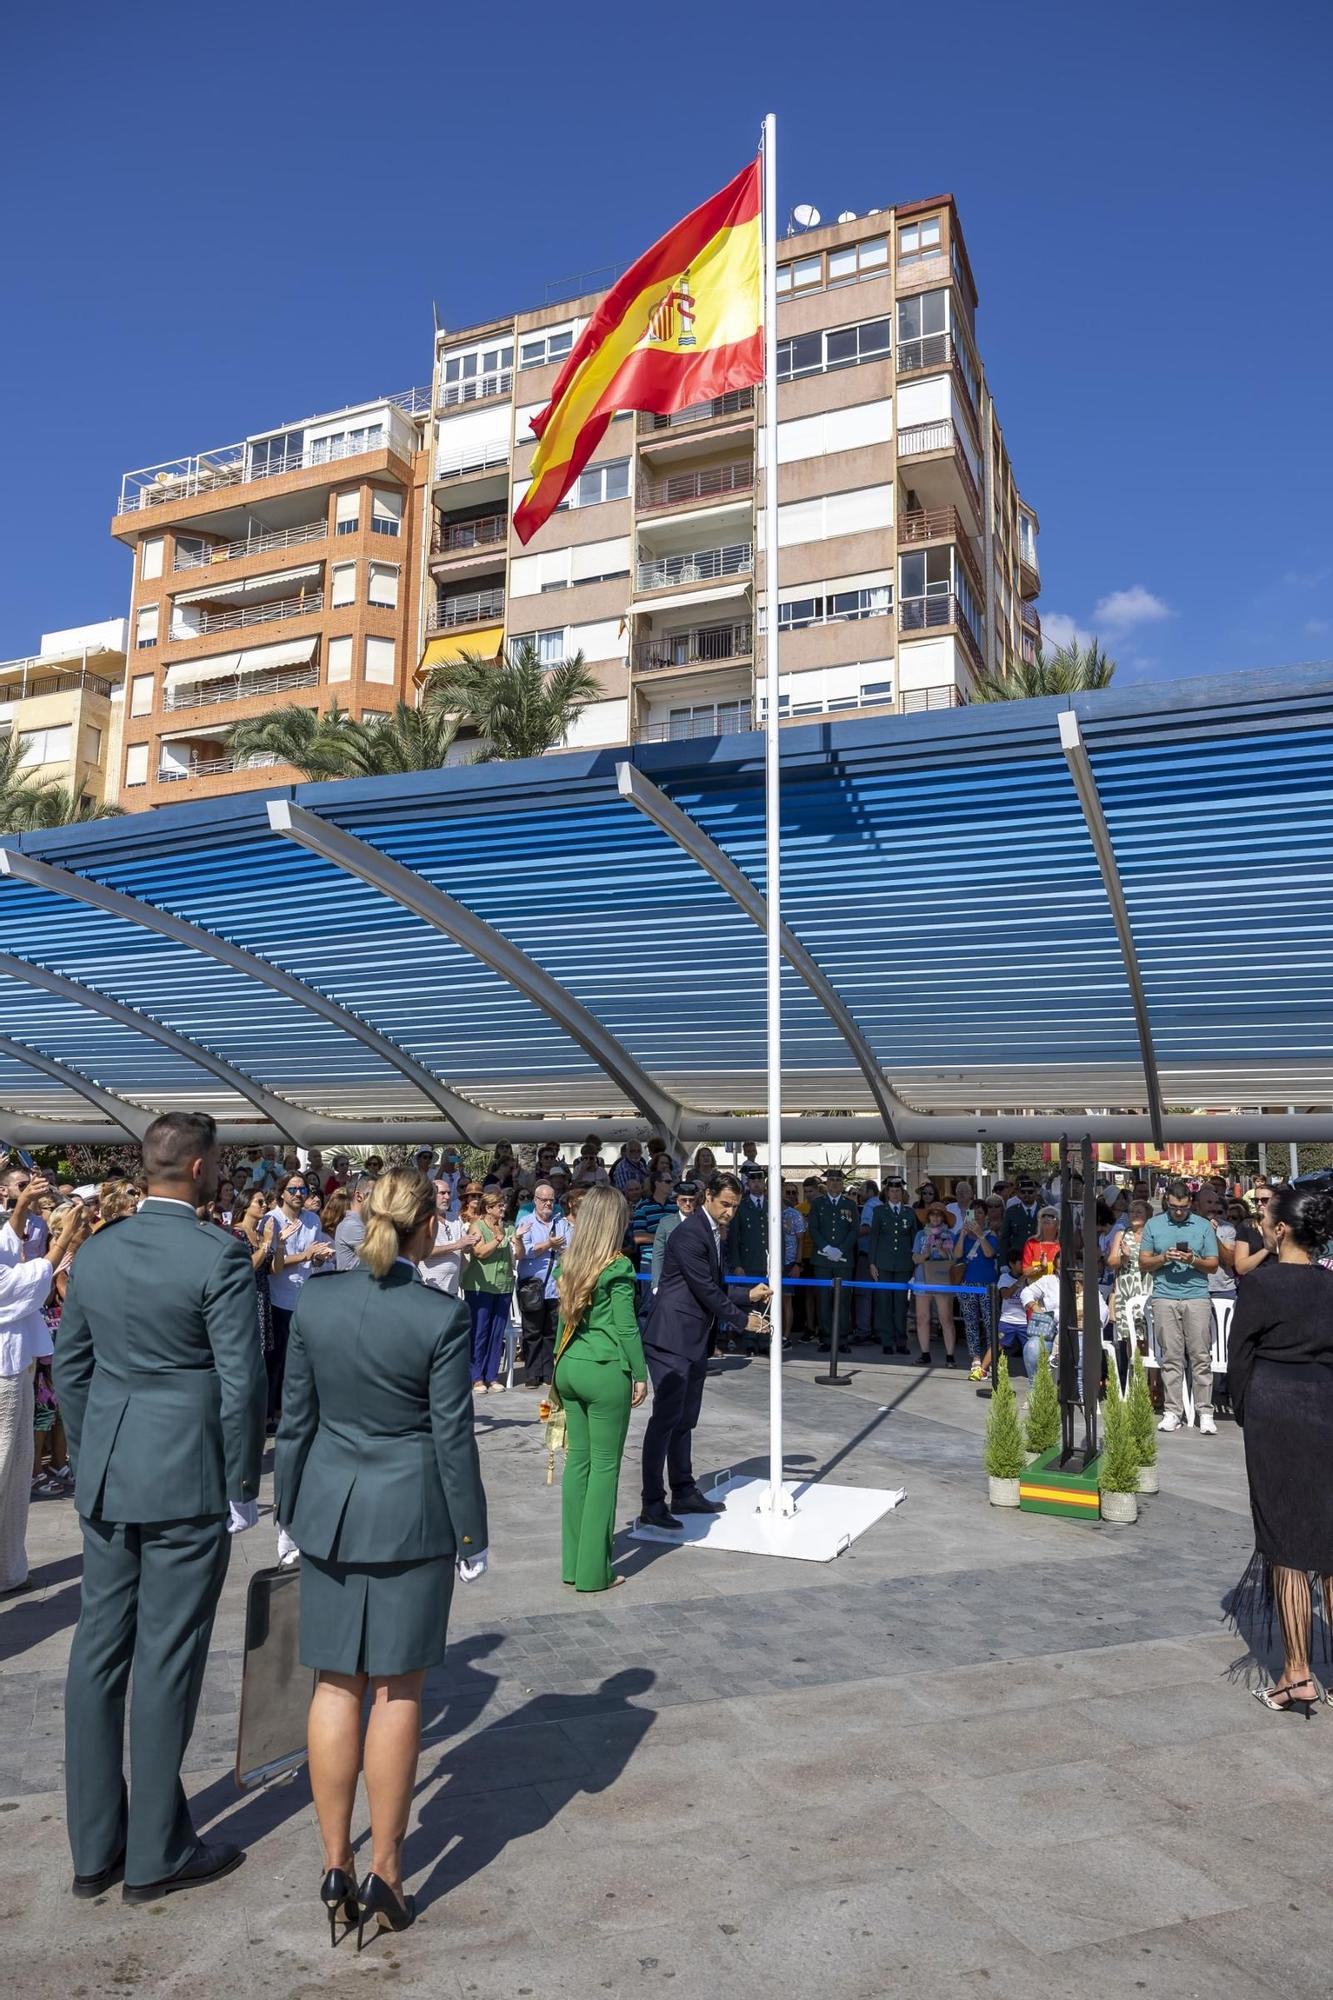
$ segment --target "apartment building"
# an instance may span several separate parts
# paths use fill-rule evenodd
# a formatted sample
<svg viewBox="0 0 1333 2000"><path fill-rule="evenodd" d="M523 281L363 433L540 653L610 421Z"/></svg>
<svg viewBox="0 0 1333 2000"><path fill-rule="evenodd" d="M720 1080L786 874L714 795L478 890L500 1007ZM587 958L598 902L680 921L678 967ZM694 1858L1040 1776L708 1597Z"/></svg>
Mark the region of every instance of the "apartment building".
<svg viewBox="0 0 1333 2000"><path fill-rule="evenodd" d="M977 294L954 202L948 195L791 235L779 245L779 611L782 714L797 717L870 708L901 711L963 703L985 667L1003 670L1039 643L1037 516L1020 498L976 344ZM528 638L551 663L581 649L603 692L579 722L573 741L599 745L751 728L762 716L763 628L762 395L747 389L668 417L624 415L613 423L563 506L524 549L512 533L511 511L526 487L533 446L530 424L600 294L437 337L431 462L432 540L421 605L422 669Z"/></svg>
<svg viewBox="0 0 1333 2000"><path fill-rule="evenodd" d="M38 654L0 663L0 739L18 737L21 769L37 781L55 783L100 802L115 803L119 771L126 655L126 621L121 618L42 634Z"/></svg>
<svg viewBox="0 0 1333 2000"><path fill-rule="evenodd" d="M419 572L428 538L422 429L430 406L426 392L413 390L254 434L238 443L129 473L123 481L112 533L134 552L127 697L120 784L121 803L127 810L250 788L268 779L263 758L237 769L226 747L230 726L292 702L323 709L335 702L358 717L387 712L411 681L418 654Z"/></svg>

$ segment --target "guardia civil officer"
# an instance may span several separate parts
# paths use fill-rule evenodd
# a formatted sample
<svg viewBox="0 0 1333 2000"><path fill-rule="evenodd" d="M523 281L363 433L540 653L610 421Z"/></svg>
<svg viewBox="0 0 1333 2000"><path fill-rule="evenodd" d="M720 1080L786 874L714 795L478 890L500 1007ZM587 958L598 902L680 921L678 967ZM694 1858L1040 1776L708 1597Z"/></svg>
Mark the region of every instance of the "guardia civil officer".
<svg viewBox="0 0 1333 2000"><path fill-rule="evenodd" d="M846 1281L854 1279L856 1249L861 1222L855 1201L844 1190L844 1176L840 1168L830 1167L825 1174L825 1190L812 1204L807 1225L813 1248L812 1273L818 1279L842 1278ZM833 1321L833 1291L821 1287L817 1293L821 1350L830 1349ZM840 1300L838 1335L840 1345L845 1345L848 1336L850 1297L844 1290Z"/></svg>
<svg viewBox="0 0 1333 2000"><path fill-rule="evenodd" d="M873 1213L869 1230L868 1253L871 1280L907 1283L914 1273L912 1249L917 1229L916 1215L906 1200L906 1184L900 1177L884 1182L882 1201ZM908 1295L906 1291L873 1293L873 1326L884 1353L908 1354Z"/></svg>

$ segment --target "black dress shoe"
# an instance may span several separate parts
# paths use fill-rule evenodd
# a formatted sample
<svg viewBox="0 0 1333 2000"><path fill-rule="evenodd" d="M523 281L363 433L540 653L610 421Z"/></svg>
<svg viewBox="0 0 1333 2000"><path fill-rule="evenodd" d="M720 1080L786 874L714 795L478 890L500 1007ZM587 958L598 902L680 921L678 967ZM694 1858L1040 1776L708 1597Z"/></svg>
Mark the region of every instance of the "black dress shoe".
<svg viewBox="0 0 1333 2000"><path fill-rule="evenodd" d="M663 1501L644 1506L639 1517L639 1524L669 1531L679 1531L684 1524L668 1509Z"/></svg>
<svg viewBox="0 0 1333 2000"><path fill-rule="evenodd" d="M144 1903L217 1880L239 1867L245 1859L245 1850L233 1844L223 1843L212 1845L200 1843L194 1856L177 1873L156 1882L145 1884L125 1883L122 1890L123 1900L128 1903Z"/></svg>
<svg viewBox="0 0 1333 2000"><path fill-rule="evenodd" d="M682 1497L673 1496L672 1506L678 1514L715 1515L723 1514L726 1510L723 1504L709 1500L696 1488L693 1492Z"/></svg>
<svg viewBox="0 0 1333 2000"><path fill-rule="evenodd" d="M91 1874L74 1876L71 1887L73 1896L82 1899L92 1899L102 1894L123 1876L124 1864L123 1850L121 1855L105 1869Z"/></svg>

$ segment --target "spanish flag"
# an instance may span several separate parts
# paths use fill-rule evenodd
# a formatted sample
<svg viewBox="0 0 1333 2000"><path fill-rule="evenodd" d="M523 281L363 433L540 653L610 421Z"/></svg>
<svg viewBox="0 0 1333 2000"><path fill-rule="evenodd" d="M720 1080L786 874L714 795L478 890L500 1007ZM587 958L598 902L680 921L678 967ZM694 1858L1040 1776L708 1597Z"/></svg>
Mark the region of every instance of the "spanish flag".
<svg viewBox="0 0 1333 2000"><path fill-rule="evenodd" d="M514 514L515 531L525 545L553 512L591 456L615 413L630 410L666 414L763 380L763 342L761 294L761 169L758 159L673 228L617 281L583 330L554 385L549 405L530 423L539 440L531 468L531 485Z"/></svg>

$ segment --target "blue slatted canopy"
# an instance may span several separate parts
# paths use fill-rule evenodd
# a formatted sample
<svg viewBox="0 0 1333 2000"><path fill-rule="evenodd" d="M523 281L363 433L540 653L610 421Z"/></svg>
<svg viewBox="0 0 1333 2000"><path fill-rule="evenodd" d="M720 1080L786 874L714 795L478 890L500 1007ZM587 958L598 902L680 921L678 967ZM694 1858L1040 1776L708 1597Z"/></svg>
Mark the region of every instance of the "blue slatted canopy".
<svg viewBox="0 0 1333 2000"><path fill-rule="evenodd" d="M0 867L0 1132L13 1140L109 1136L162 1108L206 1105L233 1136L357 1141L670 1129L682 1140L759 1133L765 1100L765 940L726 882L727 862L764 893L762 739L736 736L341 784L303 785L7 840ZM1333 666L995 707L789 727L783 731L783 916L852 1022L845 1034L814 985L789 965L784 976L784 1113L793 1136L874 1138L891 1097L897 1137L1234 1136L1281 1131L1288 1104L1304 1136L1333 1135ZM688 839L620 793L616 767L625 761L688 822Z"/></svg>

